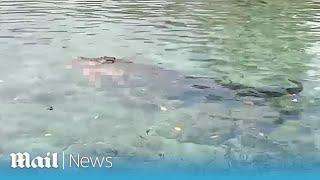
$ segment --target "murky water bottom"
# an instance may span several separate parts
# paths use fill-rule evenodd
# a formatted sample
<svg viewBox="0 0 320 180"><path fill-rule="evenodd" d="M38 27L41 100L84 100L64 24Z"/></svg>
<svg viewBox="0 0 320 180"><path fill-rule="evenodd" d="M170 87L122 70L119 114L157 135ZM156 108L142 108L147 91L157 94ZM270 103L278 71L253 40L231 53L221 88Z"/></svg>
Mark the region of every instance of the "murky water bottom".
<svg viewBox="0 0 320 180"><path fill-rule="evenodd" d="M26 151L35 152L58 151L86 153L98 155L107 153L124 161L140 160L151 166L168 163L183 166L193 165L219 167L224 169L248 167L269 167L312 166L320 161L319 74L319 3L315 1L300 2L279 1L169 1L161 0L156 1L22 1L16 2L0 1L0 125L0 148L1 156L6 156L9 152ZM149 96L133 93L138 89L130 88L99 89L79 72L64 68L77 56L90 56L95 57L103 55L117 56L138 63L150 64L181 72L187 75L204 75L252 86L289 85L287 78L296 79L303 82L304 90L300 95L298 102L292 102L289 96L256 101L251 97L246 97L237 102L217 101L206 102L192 100L192 94L184 97L193 103L186 105L180 100L170 100L163 98L155 92L148 92ZM47 110L51 105L54 110Z"/></svg>

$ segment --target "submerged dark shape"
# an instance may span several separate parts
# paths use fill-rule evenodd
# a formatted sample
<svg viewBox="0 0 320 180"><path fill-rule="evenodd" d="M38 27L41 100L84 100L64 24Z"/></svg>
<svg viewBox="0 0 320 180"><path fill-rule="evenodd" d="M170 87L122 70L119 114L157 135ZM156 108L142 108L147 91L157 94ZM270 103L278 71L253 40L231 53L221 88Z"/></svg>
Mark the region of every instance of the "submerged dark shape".
<svg viewBox="0 0 320 180"><path fill-rule="evenodd" d="M288 80L296 85L295 87L287 87L277 86L259 87L253 87L237 86L240 91L239 90L238 95L245 96L267 97L278 97L289 94L296 94L300 93L303 89L303 87L302 83L294 80L288 79ZM232 85L233 87L236 85Z"/></svg>
<svg viewBox="0 0 320 180"><path fill-rule="evenodd" d="M236 90L238 91L237 95L241 96L245 96L266 97L278 97L289 94L297 94L303 91L303 87L302 83L295 80L288 79L288 81L292 82L296 86L294 87L272 86L262 87L258 87L246 86L242 84L230 81L227 83L225 83L221 80L215 80L215 82L219 84L232 90ZM186 78L191 79L198 79L205 78L212 79L214 78L207 77L187 76L185 76Z"/></svg>
<svg viewBox="0 0 320 180"><path fill-rule="evenodd" d="M114 58L115 57L102 56L104 57L90 58L81 57L73 61L71 68L80 68L84 76L88 77L90 81L94 82L98 88L102 89L115 88L141 88L145 91L155 93L153 94L164 96L169 99L176 99L183 100L187 99L214 100L218 101L222 100L235 99L240 96L250 96L267 98L270 97L278 97L289 94L299 94L303 89L302 83L290 79L288 80L296 85L293 87L272 86L264 87L252 87L233 82L225 83L222 81L209 77L187 76L177 71L164 69L157 66L141 64Z"/></svg>
<svg viewBox="0 0 320 180"><path fill-rule="evenodd" d="M51 106L47 108L48 111L52 111L53 110L53 106Z"/></svg>

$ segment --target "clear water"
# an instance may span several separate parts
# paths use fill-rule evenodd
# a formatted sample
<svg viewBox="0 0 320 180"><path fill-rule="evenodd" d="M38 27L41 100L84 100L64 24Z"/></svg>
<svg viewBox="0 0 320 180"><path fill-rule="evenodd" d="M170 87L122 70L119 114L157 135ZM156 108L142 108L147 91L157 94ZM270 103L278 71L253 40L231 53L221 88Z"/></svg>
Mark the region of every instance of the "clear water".
<svg viewBox="0 0 320 180"><path fill-rule="evenodd" d="M193 165L219 167L226 169L233 168L271 166L299 166L312 165L320 162L320 82L320 2L316 0L297 1L281 0L159 0L145 1L101 0L87 1L67 0L9 1L1 0L0 6L0 156L15 151L30 151L34 152L61 151L100 154L108 153L119 158L119 161L140 160L151 166L162 164ZM297 102L292 102L291 97L286 97L268 99L267 105L257 106L251 97L244 98L237 104L220 101L205 103L201 101L185 106L178 101L171 101L151 93L153 98L132 95L129 88L100 91L78 72L64 67L78 56L97 57L107 55L128 59L134 62L159 66L186 74L199 74L257 87L276 85L289 86L288 78L303 81L304 89ZM47 111L48 106L53 106L53 111Z"/></svg>

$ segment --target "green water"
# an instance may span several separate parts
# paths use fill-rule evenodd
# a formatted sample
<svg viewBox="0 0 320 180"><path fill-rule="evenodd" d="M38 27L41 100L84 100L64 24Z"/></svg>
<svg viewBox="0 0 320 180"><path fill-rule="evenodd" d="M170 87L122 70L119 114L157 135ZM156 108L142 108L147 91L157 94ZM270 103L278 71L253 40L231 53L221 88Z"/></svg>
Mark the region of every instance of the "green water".
<svg viewBox="0 0 320 180"><path fill-rule="evenodd" d="M5 1L1 0L0 5L0 155L5 157L7 153L15 151L28 151L37 152L56 151L79 152L94 154L110 153L122 161L135 159L140 160L151 166L166 163L172 163L180 165L203 165L217 167L224 169L244 167L310 165L320 162L320 83L320 3L316 0L299 1L255 0L172 0L139 1L105 0L85 1L69 0ZM275 85L291 85L287 79L295 79L303 82L304 90L295 104L289 97L273 98L268 100L267 106L225 104L224 102L205 103L197 102L190 106L181 106L180 102L164 100L155 94L149 99L134 96L125 89L119 92L99 91L79 73L66 69L65 65L78 56L97 56L107 55L129 59L134 62L155 65L189 74L204 75L257 87ZM49 106L54 106L54 111L45 110ZM245 101L253 101L248 96ZM165 154L164 160L159 154Z"/></svg>

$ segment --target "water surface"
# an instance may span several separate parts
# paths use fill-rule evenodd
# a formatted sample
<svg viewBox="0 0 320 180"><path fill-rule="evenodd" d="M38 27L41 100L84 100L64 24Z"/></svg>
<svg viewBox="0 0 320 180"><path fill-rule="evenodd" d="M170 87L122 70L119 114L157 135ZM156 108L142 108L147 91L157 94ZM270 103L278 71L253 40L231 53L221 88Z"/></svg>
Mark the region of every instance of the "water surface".
<svg viewBox="0 0 320 180"><path fill-rule="evenodd" d="M168 0L134 1L112 0L76 1L19 0L21 1L0 1L0 94L0 151L3 156L11 151L64 151L97 154L108 153L123 160L139 159L149 165L168 163L182 165L204 165L226 169L245 167L311 165L320 162L320 101L319 97L320 93L320 40L320 3L316 0L299 1L255 0ZM292 102L290 96L268 99L264 106L252 105L253 98L245 98L237 103L229 104L223 101L197 102L184 106L178 101L164 99L153 92L151 98L133 95L130 88L102 91L76 71L64 67L78 56L97 56L108 55L128 59L134 62L155 65L187 74L194 74L207 76L257 87L275 85L290 85L288 78L300 80L305 87L297 102ZM185 98L191 100L194 94L190 93ZM53 106L53 111L47 111L48 106Z"/></svg>

